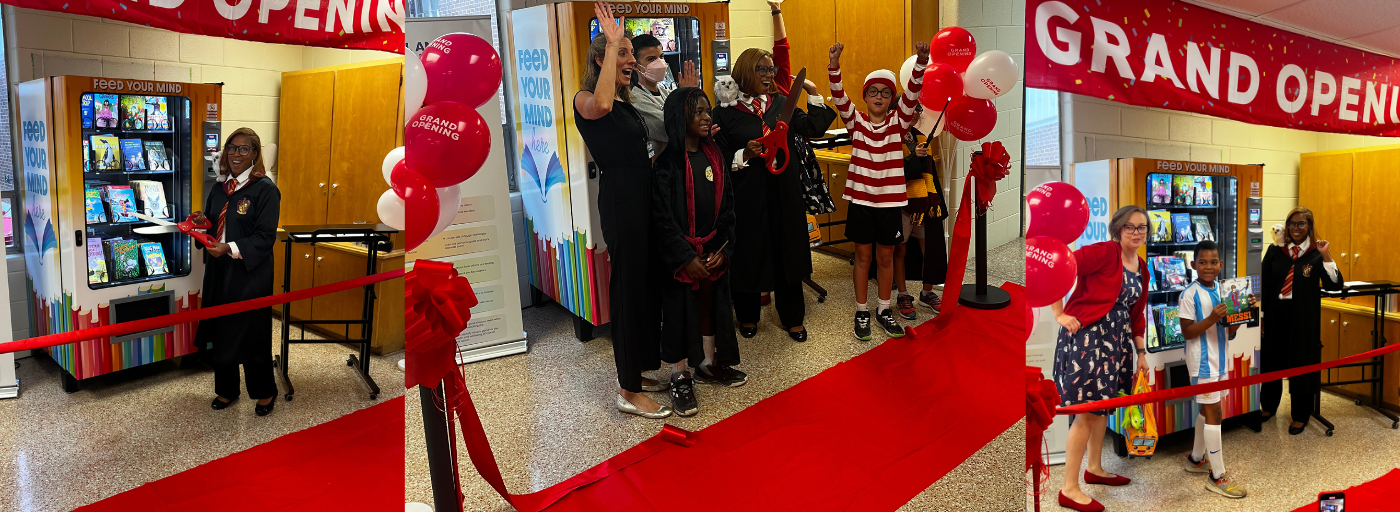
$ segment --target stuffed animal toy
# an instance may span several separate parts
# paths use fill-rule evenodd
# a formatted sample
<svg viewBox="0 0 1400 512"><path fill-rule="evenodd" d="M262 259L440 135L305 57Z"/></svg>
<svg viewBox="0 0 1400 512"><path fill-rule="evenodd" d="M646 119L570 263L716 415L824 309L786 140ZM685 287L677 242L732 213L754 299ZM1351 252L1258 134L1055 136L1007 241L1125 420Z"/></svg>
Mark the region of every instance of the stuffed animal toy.
<svg viewBox="0 0 1400 512"><path fill-rule="evenodd" d="M714 93L719 107L731 107L737 104L739 93L739 87L731 75L725 75L717 78L714 88Z"/></svg>
<svg viewBox="0 0 1400 512"><path fill-rule="evenodd" d="M1285 245L1284 232L1284 228L1283 224L1275 224L1271 227L1271 231L1274 245L1283 248Z"/></svg>

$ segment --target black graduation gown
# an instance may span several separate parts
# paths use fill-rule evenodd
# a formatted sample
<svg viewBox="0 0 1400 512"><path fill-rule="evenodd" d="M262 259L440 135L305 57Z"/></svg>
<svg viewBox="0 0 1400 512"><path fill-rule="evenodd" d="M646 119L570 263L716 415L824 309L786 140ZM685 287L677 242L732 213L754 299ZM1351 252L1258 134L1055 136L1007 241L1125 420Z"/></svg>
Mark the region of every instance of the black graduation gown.
<svg viewBox="0 0 1400 512"><path fill-rule="evenodd" d="M1282 370L1320 363L1321 290L1341 291L1344 278L1338 269L1338 279L1333 281L1325 270L1321 253L1312 247L1295 261L1288 256L1286 248L1270 245L1267 249L1262 263L1261 278L1262 295L1261 372ZM1294 268L1293 294L1290 313L1279 314L1283 301L1279 296L1290 265Z"/></svg>
<svg viewBox="0 0 1400 512"><path fill-rule="evenodd" d="M273 295L274 268L272 252L280 215L280 191L272 181L264 177L255 180L228 196L222 184L213 187L205 203L204 212L215 228L210 230L211 236L217 227L219 213L227 202L228 208L225 218L225 241L238 245L241 259L234 259L231 254L215 258L204 252L205 275L203 280L201 307L210 307ZM272 316L270 308L261 308L200 321L195 341L196 347L209 348L206 361L215 365L271 363Z"/></svg>
<svg viewBox="0 0 1400 512"><path fill-rule="evenodd" d="M745 163L745 167L732 173L737 225L734 257L730 268L732 287L736 292L767 292L776 289L778 283L795 284L810 276L812 270L805 204L798 160L794 161L782 174L774 175L767 171L765 159L755 158ZM762 136L764 122L775 124L786 98L775 93L771 97L763 120L735 106L716 108L711 115L722 130L715 138L722 152L731 157L749 142ZM836 111L828 106L809 106L810 113L796 108L789 123L789 150L797 137L821 138L837 117ZM777 268L783 268L783 275L775 275Z"/></svg>
<svg viewBox="0 0 1400 512"><path fill-rule="evenodd" d="M662 335L662 360L671 364L687 358L690 367L698 367L704 359L698 289L692 290L692 285L675 279L675 275L697 255L693 245L686 240L689 230L685 159L689 157L685 148L685 118L684 106L687 94L703 94L699 88L681 88L671 94L665 105L665 119L669 140L668 147L657 160L653 171L652 224L653 242L662 275L658 287L663 310ZM714 327L716 351L714 365L735 366L740 363L730 288L730 264L718 278L712 281L712 320ZM721 174L729 167L732 156L719 151L719 165L713 169L718 180L722 179L721 204L714 222L714 236L702 245L705 253L722 248L727 261L733 263L735 227L733 174ZM704 180L704 168L691 167L695 179ZM700 231L701 220L697 218L696 236L703 238L710 233ZM696 205L702 200L697 192ZM713 197L707 198L713 208Z"/></svg>

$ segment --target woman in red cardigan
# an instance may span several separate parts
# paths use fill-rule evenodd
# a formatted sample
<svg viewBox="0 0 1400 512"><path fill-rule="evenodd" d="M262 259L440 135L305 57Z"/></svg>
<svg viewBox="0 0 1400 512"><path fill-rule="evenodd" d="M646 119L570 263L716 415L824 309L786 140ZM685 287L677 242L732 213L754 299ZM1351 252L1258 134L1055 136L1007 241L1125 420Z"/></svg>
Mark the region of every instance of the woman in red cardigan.
<svg viewBox="0 0 1400 512"><path fill-rule="evenodd" d="M1147 370L1145 344L1146 264L1136 253L1146 240L1149 224L1147 212L1138 205L1122 207L1112 216L1109 231L1112 240L1082 247L1074 253L1078 266L1077 284L1066 306L1063 300L1051 305L1057 321L1062 326L1055 351L1054 376L1064 405L1080 404L1117 397L1119 391L1130 392L1134 370L1132 363L1136 350L1138 370ZM1060 506L1082 511L1101 511L1105 508L1080 489L1079 470L1087 448L1089 465L1083 474L1085 483L1119 486L1129 484L1128 478L1106 472L1101 465L1101 456L1107 421L1107 410L1076 415L1068 434L1066 450L1065 482L1059 496Z"/></svg>

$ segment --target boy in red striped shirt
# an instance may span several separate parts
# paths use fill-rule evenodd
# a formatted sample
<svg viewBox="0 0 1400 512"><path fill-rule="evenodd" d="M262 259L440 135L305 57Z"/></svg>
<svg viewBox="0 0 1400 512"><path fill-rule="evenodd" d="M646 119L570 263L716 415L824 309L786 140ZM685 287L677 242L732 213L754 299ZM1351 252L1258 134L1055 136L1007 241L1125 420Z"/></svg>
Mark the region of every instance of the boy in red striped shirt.
<svg viewBox="0 0 1400 512"><path fill-rule="evenodd" d="M896 91L896 75L888 70L876 70L866 77L861 91L869 113L857 111L842 87L840 60L845 45L838 42L830 48L829 76L833 102L852 139L851 159L843 199L850 201L845 231L847 238L856 244L856 260L853 277L857 306L854 327L856 338L865 342L871 339L870 314L867 303L872 244L878 245L876 255L879 304L875 317L890 337L904 337L904 331L890 310L890 295L895 247L903 240L901 210L907 203L903 159L903 136L917 118L915 109L930 51L928 43L919 41L915 46L918 56L908 89L899 99L897 110L891 110Z"/></svg>

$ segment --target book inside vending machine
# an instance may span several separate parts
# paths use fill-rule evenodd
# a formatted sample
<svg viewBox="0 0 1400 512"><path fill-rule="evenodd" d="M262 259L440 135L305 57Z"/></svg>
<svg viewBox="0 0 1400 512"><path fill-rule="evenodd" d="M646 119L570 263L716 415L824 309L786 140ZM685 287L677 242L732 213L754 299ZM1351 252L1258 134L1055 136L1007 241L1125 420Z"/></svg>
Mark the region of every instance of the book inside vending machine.
<svg viewBox="0 0 1400 512"><path fill-rule="evenodd" d="M1167 389L1192 385L1184 350L1187 341L1182 337L1178 306L1182 293L1197 277L1191 266L1198 242L1208 240L1217 243L1222 269L1214 286L1227 310L1248 309L1247 297L1259 290L1259 271L1264 245L1262 222L1262 166L1147 159L1118 159L1115 163L1119 206L1135 203L1148 211L1148 238L1140 254L1147 262L1146 342L1154 389ZM1258 372L1259 330L1257 320L1242 326L1228 344L1227 378L1239 378ZM1198 408L1191 397L1155 404L1160 435L1193 428ZM1230 390L1222 404L1226 419L1258 410L1258 386ZM1116 432L1122 427L1110 420Z"/></svg>
<svg viewBox="0 0 1400 512"><path fill-rule="evenodd" d="M217 119L221 85L59 76L23 83L21 118L34 127L42 126L51 158L39 169L26 164L26 175L46 174L48 186L26 189L27 233L33 232L38 243L26 243L26 264L32 286L32 327L36 336L154 317L198 308L203 271L202 258L189 236L176 232L142 234L136 229L156 225L151 219L175 223L203 208L202 122ZM49 348L47 352L64 370L63 387L71 393L82 379L193 353L195 322L107 338L81 341ZM47 228L34 225L43 218Z"/></svg>

